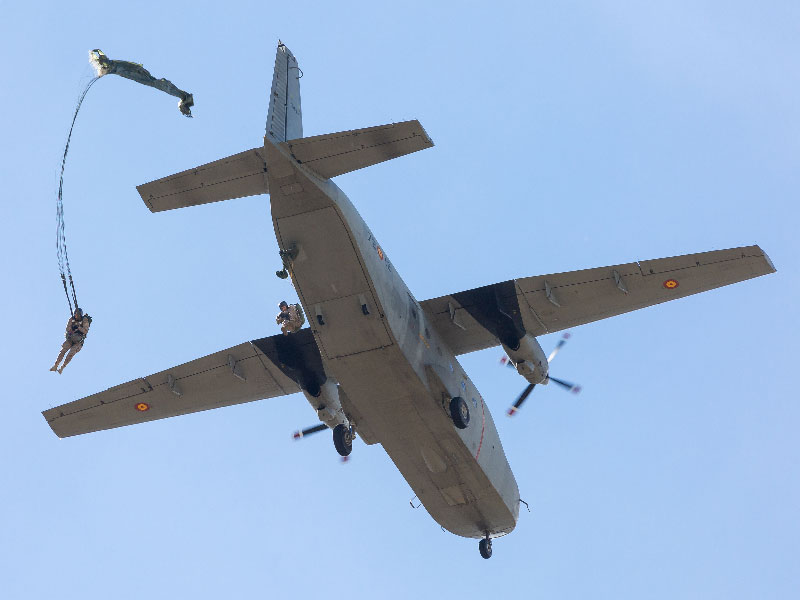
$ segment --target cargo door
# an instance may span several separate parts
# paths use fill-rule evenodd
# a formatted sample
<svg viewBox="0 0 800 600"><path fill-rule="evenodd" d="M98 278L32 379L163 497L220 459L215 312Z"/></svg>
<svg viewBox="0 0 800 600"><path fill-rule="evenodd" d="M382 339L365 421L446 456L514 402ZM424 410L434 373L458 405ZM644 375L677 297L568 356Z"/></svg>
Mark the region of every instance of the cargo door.
<svg viewBox="0 0 800 600"><path fill-rule="evenodd" d="M389 346L392 341L372 293L358 253L338 212L332 206L279 219L277 223L279 238L284 249L295 243L300 251L293 262L294 281L303 302L307 321L318 337L321 351L329 358L336 358Z"/></svg>

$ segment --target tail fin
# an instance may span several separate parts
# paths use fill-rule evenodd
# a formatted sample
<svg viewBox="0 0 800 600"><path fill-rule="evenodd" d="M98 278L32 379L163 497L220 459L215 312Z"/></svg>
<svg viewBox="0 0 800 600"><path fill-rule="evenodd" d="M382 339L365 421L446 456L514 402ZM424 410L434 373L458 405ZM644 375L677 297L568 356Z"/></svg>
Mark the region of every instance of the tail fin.
<svg viewBox="0 0 800 600"><path fill-rule="evenodd" d="M291 52L280 40L277 49L265 137L265 144L267 139L276 143L303 137L299 79L302 75L296 59Z"/></svg>

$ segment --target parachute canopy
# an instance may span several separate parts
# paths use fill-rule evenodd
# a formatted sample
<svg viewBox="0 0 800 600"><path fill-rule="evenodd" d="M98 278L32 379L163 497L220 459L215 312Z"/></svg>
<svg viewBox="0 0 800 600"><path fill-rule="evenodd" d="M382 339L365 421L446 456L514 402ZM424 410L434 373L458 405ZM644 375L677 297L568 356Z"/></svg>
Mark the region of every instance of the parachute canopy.
<svg viewBox="0 0 800 600"><path fill-rule="evenodd" d="M192 117L190 109L193 105L193 96L177 87L170 81L164 78L156 79L140 64L127 61L111 60L100 49L95 49L90 52L90 61L96 72L98 78L110 74L114 74L163 91L180 99L179 106L180 112L188 117Z"/></svg>

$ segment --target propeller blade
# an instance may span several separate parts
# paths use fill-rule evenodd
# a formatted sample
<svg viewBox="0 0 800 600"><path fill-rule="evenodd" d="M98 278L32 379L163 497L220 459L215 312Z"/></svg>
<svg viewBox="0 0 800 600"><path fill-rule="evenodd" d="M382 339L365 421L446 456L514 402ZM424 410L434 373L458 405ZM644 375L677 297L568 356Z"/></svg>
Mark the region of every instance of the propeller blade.
<svg viewBox="0 0 800 600"><path fill-rule="evenodd" d="M301 430L297 431L293 434L293 439L298 440L308 435L322 431L328 429L327 425L323 424L318 424L318 425Z"/></svg>
<svg viewBox="0 0 800 600"><path fill-rule="evenodd" d="M572 392L573 393L578 394L582 389L580 385L570 383L563 380L558 379L548 375L548 379L553 382Z"/></svg>
<svg viewBox="0 0 800 600"><path fill-rule="evenodd" d="M508 417L514 416L524 402L533 390L536 384L528 384L511 408L507 412Z"/></svg>
<svg viewBox="0 0 800 600"><path fill-rule="evenodd" d="M504 355L504 356L500 358L500 364L509 368L514 369L515 369L515 367L510 358Z"/></svg>
<svg viewBox="0 0 800 600"><path fill-rule="evenodd" d="M557 354L566 343L569 338L571 337L571 333L564 333L561 339L553 350L548 357L548 363L552 361Z"/></svg>

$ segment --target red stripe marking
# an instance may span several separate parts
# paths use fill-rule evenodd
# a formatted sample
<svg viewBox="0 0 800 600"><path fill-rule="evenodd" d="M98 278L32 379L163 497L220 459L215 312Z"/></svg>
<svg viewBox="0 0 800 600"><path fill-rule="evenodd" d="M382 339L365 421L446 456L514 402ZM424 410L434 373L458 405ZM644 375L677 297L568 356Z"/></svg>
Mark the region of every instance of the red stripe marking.
<svg viewBox="0 0 800 600"><path fill-rule="evenodd" d="M482 429L481 436L478 449L475 457L477 461L480 454L485 430L485 406L481 398L482 414Z"/></svg>

